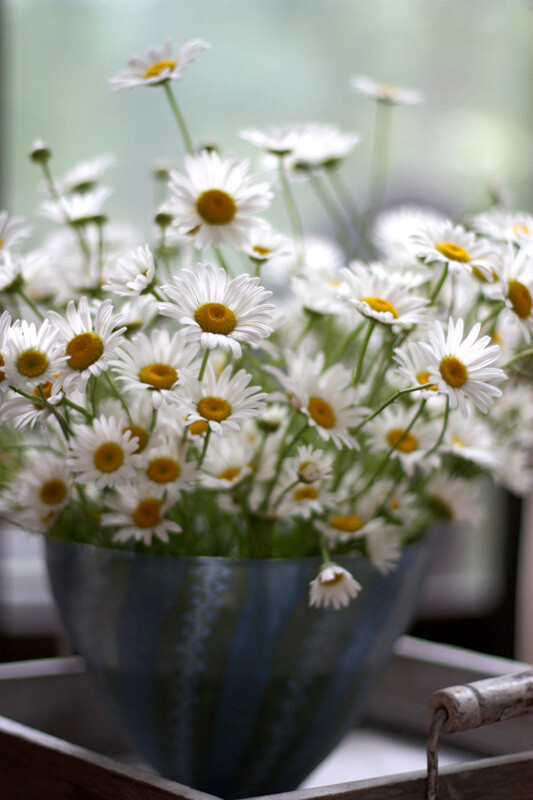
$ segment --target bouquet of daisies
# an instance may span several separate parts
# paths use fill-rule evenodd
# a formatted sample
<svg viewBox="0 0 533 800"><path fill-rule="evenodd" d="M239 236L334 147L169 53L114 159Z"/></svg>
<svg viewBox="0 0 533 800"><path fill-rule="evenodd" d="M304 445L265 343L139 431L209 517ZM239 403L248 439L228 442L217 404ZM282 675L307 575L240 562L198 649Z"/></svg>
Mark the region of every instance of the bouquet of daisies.
<svg viewBox="0 0 533 800"><path fill-rule="evenodd" d="M310 603L340 607L361 590L354 576L335 562L336 556L357 550L383 573L394 568L404 546L421 537L436 518L476 524L482 511L472 486L486 474L517 493L529 490L533 425L529 344L533 327L533 216L511 210L496 196L488 210L457 223L425 208L403 207L380 213L385 157L377 158L368 211L359 211L342 168L361 137L329 125L308 123L241 132L247 147L261 151L253 174L249 162L210 146L196 149L172 87L206 43L195 39L176 52L171 42L135 60L111 82L117 89L156 86L166 94L186 152L178 168L159 163L154 173L166 192L148 234L109 220L104 207L110 191L101 181L113 160L107 156L84 162L61 178L54 175L51 148L37 140L29 155L42 170L48 195L39 208L54 227L41 242L28 246L31 230L22 218L0 214L0 419L4 430L0 445L11 466L1 497L1 515L25 529L72 541L160 554L268 558L322 555L322 566L310 589ZM418 92L378 84L359 75L350 88L375 100L384 125L395 106L421 102ZM295 201L296 187L316 193L335 237L321 239L308 230ZM275 196L286 205L289 234L272 229L265 215Z"/></svg>

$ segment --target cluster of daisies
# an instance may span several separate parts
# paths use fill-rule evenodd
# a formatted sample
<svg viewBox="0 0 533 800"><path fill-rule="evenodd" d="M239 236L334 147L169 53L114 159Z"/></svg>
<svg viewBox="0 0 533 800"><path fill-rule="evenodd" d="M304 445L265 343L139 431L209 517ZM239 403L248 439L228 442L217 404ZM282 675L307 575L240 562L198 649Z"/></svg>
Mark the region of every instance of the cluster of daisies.
<svg viewBox="0 0 533 800"><path fill-rule="evenodd" d="M521 494L530 488L533 435L530 370L533 323L533 216L497 205L458 224L424 208L403 207L369 216L358 213L341 168L361 137L328 124L304 123L241 132L243 140L261 153L255 174L249 162L210 146L197 151L171 87L206 44L196 39L176 52L170 42L137 60L111 82L118 89L152 85L165 90L186 151L179 167L158 164L154 174L167 191L148 234L109 220L104 205L111 191L101 182L114 160L106 155L78 165L62 178L53 174L51 148L37 140L29 156L42 169L47 195L39 209L55 226L36 247L28 242L33 232L22 218L0 214L0 418L16 468L1 495L0 514L25 529L67 539L164 554L276 557L322 555L322 566L310 589L311 604L341 607L361 590L357 580L334 558L356 550L384 574L395 567L404 546L420 537L435 519L477 524L483 511L473 487L485 475ZM318 238L304 228L295 198L309 186L343 212L331 218L337 238ZM420 94L357 77L350 88L388 107L421 102ZM274 230L263 214L277 197L287 205L288 233Z"/></svg>

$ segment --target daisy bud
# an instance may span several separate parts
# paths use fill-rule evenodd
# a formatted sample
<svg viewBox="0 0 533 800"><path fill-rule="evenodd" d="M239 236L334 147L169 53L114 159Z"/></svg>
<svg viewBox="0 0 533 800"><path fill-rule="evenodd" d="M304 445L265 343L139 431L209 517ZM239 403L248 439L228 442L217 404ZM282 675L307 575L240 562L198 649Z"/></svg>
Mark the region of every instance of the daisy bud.
<svg viewBox="0 0 533 800"><path fill-rule="evenodd" d="M155 222L159 227L164 228L170 226L173 220L173 215L169 210L167 205L163 205L156 213L154 219Z"/></svg>
<svg viewBox="0 0 533 800"><path fill-rule="evenodd" d="M265 433L273 433L277 431L286 417L286 412L284 408L276 405L269 408L258 418L257 423L259 428Z"/></svg>
<svg viewBox="0 0 533 800"><path fill-rule="evenodd" d="M30 159L36 163L45 164L51 159L52 153L49 147L44 142L40 140L36 140L33 144L30 149L29 154Z"/></svg>
<svg viewBox="0 0 533 800"><path fill-rule="evenodd" d="M167 159L160 159L154 163L152 174L156 180L167 181L169 177L170 172L173 167L172 163Z"/></svg>
<svg viewBox="0 0 533 800"><path fill-rule="evenodd" d="M310 594L309 599L310 605L318 607L322 606L327 607L331 605L336 609L346 606L360 591L362 587L346 569L333 563L323 565L318 575L310 584Z"/></svg>
<svg viewBox="0 0 533 800"><path fill-rule="evenodd" d="M205 140L200 143L199 151L211 152L215 152L220 153L220 147L219 143L213 140Z"/></svg>

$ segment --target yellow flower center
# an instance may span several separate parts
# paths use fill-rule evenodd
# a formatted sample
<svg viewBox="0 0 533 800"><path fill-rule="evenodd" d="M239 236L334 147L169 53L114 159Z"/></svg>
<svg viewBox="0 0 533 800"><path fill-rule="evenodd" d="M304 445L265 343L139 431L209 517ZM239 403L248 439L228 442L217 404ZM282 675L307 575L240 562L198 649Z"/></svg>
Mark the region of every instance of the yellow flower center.
<svg viewBox="0 0 533 800"><path fill-rule="evenodd" d="M209 396L199 400L197 407L198 413L207 420L220 422L230 416L232 409L228 402L222 398Z"/></svg>
<svg viewBox="0 0 533 800"><path fill-rule="evenodd" d="M460 448L466 448L466 444L461 438L456 435L452 435L451 437L451 441L452 443Z"/></svg>
<svg viewBox="0 0 533 800"><path fill-rule="evenodd" d="M177 66L177 62L170 60L163 60L150 65L146 70L144 75L144 79L147 79L158 76L165 70L173 71Z"/></svg>
<svg viewBox="0 0 533 800"><path fill-rule="evenodd" d="M453 388L458 388L464 385L468 379L468 374L466 366L457 358L454 356L445 356L441 361L439 367L441 376L446 383Z"/></svg>
<svg viewBox="0 0 533 800"><path fill-rule="evenodd" d="M329 523L332 528L344 532L353 533L359 530L363 527L364 523L357 515L334 515L331 519Z"/></svg>
<svg viewBox="0 0 533 800"><path fill-rule="evenodd" d="M45 372L49 365L49 361L45 354L36 350L30 349L21 353L17 361L17 369L20 374L31 379L37 377Z"/></svg>
<svg viewBox="0 0 533 800"><path fill-rule="evenodd" d="M328 403L322 399L317 397L311 397L308 404L308 412L317 425L324 428L331 428L335 425L336 419L334 411Z"/></svg>
<svg viewBox="0 0 533 800"><path fill-rule="evenodd" d="M145 529L151 528L157 525L161 520L161 508L162 504L160 500L155 498L148 498L139 503L133 514L133 520L137 527Z"/></svg>
<svg viewBox="0 0 533 800"><path fill-rule="evenodd" d="M41 501L47 504L55 505L63 501L67 494L67 486L61 479L51 479L43 484L41 488L40 495Z"/></svg>
<svg viewBox="0 0 533 800"><path fill-rule="evenodd" d="M91 332L86 332L73 337L68 343L66 347L66 354L69 358L67 363L71 369L81 371L93 364L101 357L104 351L104 344L102 338L96 334Z"/></svg>
<svg viewBox="0 0 533 800"><path fill-rule="evenodd" d="M180 476L181 470L180 464L175 460L168 457L161 457L151 461L148 466L146 473L151 480L158 483L166 483L174 481Z"/></svg>
<svg viewBox="0 0 533 800"><path fill-rule="evenodd" d="M525 225L521 224L515 224L517 225L513 225L511 229L515 235L524 235L529 236L531 232L529 228Z"/></svg>
<svg viewBox="0 0 533 800"><path fill-rule="evenodd" d="M113 442L108 442L99 446L94 454L93 461L96 468L102 472L106 473L110 473L114 472L120 468L124 461L124 453L121 447L117 444Z"/></svg>
<svg viewBox="0 0 533 800"><path fill-rule="evenodd" d="M324 578L320 578L321 584L327 586L332 586L337 584L343 581L344 577L344 573L336 573L331 577L326 579Z"/></svg>
<svg viewBox="0 0 533 800"><path fill-rule="evenodd" d="M142 368L139 373L139 378L141 382L150 385L159 390L170 390L178 379L178 373L174 368L168 365L160 363L153 363Z"/></svg>
<svg viewBox="0 0 533 800"><path fill-rule="evenodd" d="M259 257L264 257L270 254L272 251L268 248L258 245L254 245L252 249L254 251L253 252L257 253Z"/></svg>
<svg viewBox="0 0 533 800"><path fill-rule="evenodd" d="M464 248L457 244L452 242L440 242L435 245L435 248L448 259L459 262L466 263L471 260L471 256Z"/></svg>
<svg viewBox="0 0 533 800"><path fill-rule="evenodd" d="M520 319L527 319L532 311L533 301L530 293L526 286L520 282L515 280L510 280L508 284L508 297L511 302L514 311Z"/></svg>
<svg viewBox="0 0 533 800"><path fill-rule="evenodd" d="M316 499L318 496L318 491L315 487L309 486L302 486L296 488L293 493L293 497L295 501L300 502Z"/></svg>
<svg viewBox="0 0 533 800"><path fill-rule="evenodd" d="M410 432L405 433L405 429L401 428L396 428L388 431L387 438L389 444L402 452L406 453L415 452L418 448L418 439Z"/></svg>
<svg viewBox="0 0 533 800"><path fill-rule="evenodd" d="M430 371L424 371L417 374L417 379L420 385L426 385L429 381ZM427 389L433 391L438 391L438 385L432 385Z"/></svg>
<svg viewBox="0 0 533 800"><path fill-rule="evenodd" d="M4 240L0 238L0 248L1 250L4 246Z"/></svg>
<svg viewBox="0 0 533 800"><path fill-rule="evenodd" d="M136 437L139 443L134 453L139 453L143 451L146 447L148 443L149 439L149 434L144 428L134 425L124 427L123 431L124 433L129 432L132 438Z"/></svg>
<svg viewBox="0 0 533 800"><path fill-rule="evenodd" d="M210 189L205 191L198 197L196 205L196 210L205 222L211 225L225 225L231 223L235 216L237 207L232 197L224 191L219 189Z"/></svg>
<svg viewBox="0 0 533 800"><path fill-rule="evenodd" d="M229 467L217 476L219 480L225 480L230 482L236 479L241 473L241 469L237 467Z"/></svg>
<svg viewBox="0 0 533 800"><path fill-rule="evenodd" d="M384 299L373 296L363 298L363 302L367 303L373 311L380 312L387 312L391 313L394 319L398 319L398 313L394 306L388 301Z"/></svg>
<svg viewBox="0 0 533 800"><path fill-rule="evenodd" d="M217 334L228 335L235 329L237 322L236 316L232 310L225 305L217 303L207 303L200 306L195 310L194 315L195 320L203 331Z"/></svg>
<svg viewBox="0 0 533 800"><path fill-rule="evenodd" d="M208 422L204 420L198 420L188 425L188 428L192 435L201 435L206 433L209 428Z"/></svg>
<svg viewBox="0 0 533 800"><path fill-rule="evenodd" d="M483 272L477 267L472 267L472 273L477 280L483 283L489 283L489 279L484 272ZM496 275L493 269L492 272L492 280L495 280Z"/></svg>

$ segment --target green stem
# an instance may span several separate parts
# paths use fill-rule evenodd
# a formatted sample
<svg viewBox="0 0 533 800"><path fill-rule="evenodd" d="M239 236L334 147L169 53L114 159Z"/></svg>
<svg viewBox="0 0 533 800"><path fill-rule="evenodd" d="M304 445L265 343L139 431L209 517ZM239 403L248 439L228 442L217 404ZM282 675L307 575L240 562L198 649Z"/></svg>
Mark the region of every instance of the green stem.
<svg viewBox="0 0 533 800"><path fill-rule="evenodd" d="M445 262L443 269L434 289L431 294L429 298L430 300L430 304L434 304L446 279L448 272L449 266L448 262Z"/></svg>
<svg viewBox="0 0 533 800"><path fill-rule="evenodd" d="M388 102L378 101L376 105L376 117L373 152L372 157L372 172L369 205L369 213L372 218L379 212L382 204L385 188L390 146L390 137L392 117L392 104Z"/></svg>
<svg viewBox="0 0 533 800"><path fill-rule="evenodd" d="M446 395L446 403L443 423L441 431L439 438L430 450L426 453L426 457L430 455L436 451L440 446L444 438L449 418L450 405L449 402L449 395Z"/></svg>
<svg viewBox="0 0 533 800"><path fill-rule="evenodd" d="M260 512L264 512L267 508L273 491L279 476L283 462L287 455L306 429L308 425L307 420L304 424L290 440L287 444L283 445L278 458L274 474L268 485L260 508Z"/></svg>
<svg viewBox="0 0 533 800"><path fill-rule="evenodd" d="M335 228L338 239L346 253L350 252L350 239L346 224L339 211L332 199L328 194L320 178L315 174L311 174L310 184L320 202L329 216Z"/></svg>
<svg viewBox="0 0 533 800"><path fill-rule="evenodd" d="M71 408L82 414L85 418L91 421L93 419L93 415L89 412L83 407L68 399L64 397L63 403L70 408Z"/></svg>
<svg viewBox="0 0 533 800"><path fill-rule="evenodd" d="M280 156L278 164L278 171L284 199L289 216L294 237L298 250L298 262L301 267L303 264L303 230L301 221L298 210L292 195L286 173L284 163L283 156Z"/></svg>
<svg viewBox="0 0 533 800"><path fill-rule="evenodd" d="M68 439L73 434L66 421L52 404L49 403L45 396L41 386L38 386L39 395L37 396L31 395L23 390L11 385L10 388L18 394L32 401L32 403L38 402L49 411L57 420L66 439Z"/></svg>
<svg viewBox="0 0 533 800"><path fill-rule="evenodd" d="M367 329L364 339L362 343L357 364L352 383L355 386L359 381L368 345L372 334L377 324L375 320L370 320Z"/></svg>
<svg viewBox="0 0 533 800"><path fill-rule="evenodd" d="M204 353L204 354L198 378L198 381L202 381L208 361L209 357L210 351L209 349L206 349Z"/></svg>
<svg viewBox="0 0 533 800"><path fill-rule="evenodd" d="M495 307L481 322L482 327L499 315L499 314L505 306L505 301L499 301Z"/></svg>
<svg viewBox="0 0 533 800"><path fill-rule="evenodd" d="M42 321L44 321L44 316L40 310L39 310L35 304L26 294L21 288L17 292L22 299L31 309L38 318Z"/></svg>
<svg viewBox="0 0 533 800"><path fill-rule="evenodd" d="M149 289L150 292L155 298L157 300L160 302L164 302L164 297L159 293L155 287L155 286L151 285Z"/></svg>
<svg viewBox="0 0 533 800"><path fill-rule="evenodd" d="M367 480L364 486L356 494L349 498L351 502L355 501L360 497L365 494L372 485L376 479L386 466L394 453L411 430L423 411L427 401L425 397L421 402L416 412L408 425L404 430L402 434L387 452L385 456L379 464L374 472Z"/></svg>
<svg viewBox="0 0 533 800"><path fill-rule="evenodd" d="M209 427L205 435L202 451L198 463L198 469L200 469L202 465L206 455L208 444L210 439L211 431Z"/></svg>
<svg viewBox="0 0 533 800"><path fill-rule="evenodd" d="M212 246L221 267L225 270L227 274L231 276L233 273L224 257L222 252L219 247Z"/></svg>
<svg viewBox="0 0 533 800"><path fill-rule="evenodd" d="M510 368L514 364L524 358L528 358L533 356L533 348L527 348L527 349L517 354L506 363L503 368L504 370Z"/></svg>
<svg viewBox="0 0 533 800"><path fill-rule="evenodd" d="M130 411L127 404L122 396L116 387L107 371L103 373L105 376L105 378L113 394L118 400L122 406L125 412L129 422L132 426L132 419Z"/></svg>
<svg viewBox="0 0 533 800"><path fill-rule="evenodd" d="M51 172L47 162L43 162L42 167L43 171L50 195L60 208L64 217L65 223L68 224L75 233L77 237L83 254L87 262L90 263L90 251L84 236L79 226L73 223L68 214L64 204L63 199L57 189Z"/></svg>
<svg viewBox="0 0 533 800"><path fill-rule="evenodd" d="M398 390L395 392L374 411L363 420L359 424L351 433L354 438L362 429L369 422L377 416L388 406L395 401L401 396L416 392L425 389L431 388L432 384L428 383L425 384L408 388L409 389Z"/></svg>
<svg viewBox="0 0 533 800"><path fill-rule="evenodd" d="M192 140L184 119L181 113L174 95L168 81L166 81L163 86L168 99L175 118L178 124L183 140L186 149L188 154L193 155L194 151Z"/></svg>
<svg viewBox="0 0 533 800"><path fill-rule="evenodd" d="M328 175L331 185L339 200L347 212L359 236L360 241L364 251L364 255L369 258L373 257L375 249L370 238L366 221L357 208L349 190L345 185L338 168L328 170Z"/></svg>

